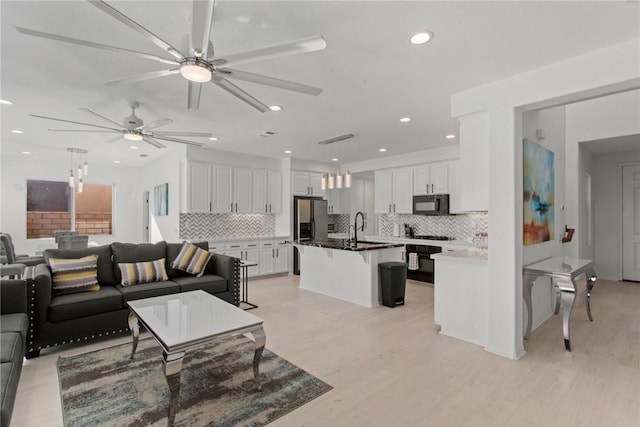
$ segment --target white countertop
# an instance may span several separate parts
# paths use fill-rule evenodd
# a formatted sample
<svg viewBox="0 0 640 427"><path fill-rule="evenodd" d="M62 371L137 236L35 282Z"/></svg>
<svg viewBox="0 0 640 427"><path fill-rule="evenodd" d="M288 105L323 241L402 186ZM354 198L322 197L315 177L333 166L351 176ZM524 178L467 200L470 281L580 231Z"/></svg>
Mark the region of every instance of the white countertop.
<svg viewBox="0 0 640 427"><path fill-rule="evenodd" d="M488 249L468 248L466 249L446 250L441 253L431 254L431 257L437 261L441 260L459 262L486 264L488 261Z"/></svg>

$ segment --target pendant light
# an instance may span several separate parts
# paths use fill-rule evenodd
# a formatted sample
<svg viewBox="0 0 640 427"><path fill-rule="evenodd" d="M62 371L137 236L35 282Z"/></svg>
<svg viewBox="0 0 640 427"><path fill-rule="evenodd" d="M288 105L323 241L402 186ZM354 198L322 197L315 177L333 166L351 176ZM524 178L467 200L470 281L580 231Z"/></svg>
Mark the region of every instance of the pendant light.
<svg viewBox="0 0 640 427"><path fill-rule="evenodd" d="M351 188L351 175L349 170L348 169L346 173L344 176L344 187L347 188Z"/></svg>
<svg viewBox="0 0 640 427"><path fill-rule="evenodd" d="M84 164L82 162L82 156L87 154L89 152L87 150L76 148L67 148L67 150L70 154L70 166L68 182L70 188L75 188L78 193L82 193L84 189L84 178L88 173L88 163L85 158ZM75 155L78 157L77 176L74 176L74 170L73 166L75 162L74 159Z"/></svg>
<svg viewBox="0 0 640 427"><path fill-rule="evenodd" d="M343 188L343 177L339 170L336 174L336 188L341 189Z"/></svg>
<svg viewBox="0 0 640 427"><path fill-rule="evenodd" d="M326 174L323 173L321 177L321 188L322 190L326 190L327 184L327 179Z"/></svg>

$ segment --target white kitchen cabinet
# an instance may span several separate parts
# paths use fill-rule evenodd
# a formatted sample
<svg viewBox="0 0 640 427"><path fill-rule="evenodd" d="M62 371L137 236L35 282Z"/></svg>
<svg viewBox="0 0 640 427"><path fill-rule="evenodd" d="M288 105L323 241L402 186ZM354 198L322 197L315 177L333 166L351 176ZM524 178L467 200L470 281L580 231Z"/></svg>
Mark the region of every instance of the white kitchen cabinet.
<svg viewBox="0 0 640 427"><path fill-rule="evenodd" d="M351 188L344 188L338 189L326 190L327 209L329 214L346 214L350 213L350 202Z"/></svg>
<svg viewBox="0 0 640 427"><path fill-rule="evenodd" d="M449 171L449 195L450 193L449 203L450 213L461 213L460 202L460 161L454 161L449 164L448 173Z"/></svg>
<svg viewBox="0 0 640 427"><path fill-rule="evenodd" d="M279 171L263 170L254 170L253 175L254 179L253 184L253 208L255 213L280 213L282 209L281 173Z"/></svg>
<svg viewBox="0 0 640 427"><path fill-rule="evenodd" d="M375 213L388 213L411 214L413 210L413 168L398 169L375 171Z"/></svg>
<svg viewBox="0 0 640 427"><path fill-rule="evenodd" d="M300 172L294 171L292 175L292 186L294 195L321 197L325 197L325 190L321 190L321 182L322 174L310 172Z"/></svg>
<svg viewBox="0 0 640 427"><path fill-rule="evenodd" d="M368 179L354 178L351 190L351 223L354 223L356 212L363 212L365 219L364 236L370 236L377 235L376 228L377 228L374 201L374 180Z"/></svg>
<svg viewBox="0 0 640 427"><path fill-rule="evenodd" d="M226 243L224 242L208 242L209 250L211 252L215 254L224 254L226 250Z"/></svg>
<svg viewBox="0 0 640 427"><path fill-rule="evenodd" d="M187 208L189 213L211 212L211 175L211 165L204 163L190 162L188 165L188 187Z"/></svg>
<svg viewBox="0 0 640 427"><path fill-rule="evenodd" d="M277 273L288 272L288 250L289 246L287 243L274 241L264 241L266 242L261 242L259 268L259 274L264 275Z"/></svg>
<svg viewBox="0 0 640 427"><path fill-rule="evenodd" d="M252 170L247 168L234 168L224 165L212 165L213 184L212 205L212 212L225 213L252 213L252 200L253 196L252 187Z"/></svg>
<svg viewBox="0 0 640 427"><path fill-rule="evenodd" d="M259 274L259 248L260 244L256 241L247 241L245 242L228 242L226 245L225 255L237 258L244 261L253 262L257 264L256 266L248 267L247 271L249 276L254 276Z"/></svg>
<svg viewBox="0 0 640 427"><path fill-rule="evenodd" d="M275 249L276 253L274 271L276 273L288 272L289 256L290 245L286 243L282 242L277 242Z"/></svg>
<svg viewBox="0 0 640 427"><path fill-rule="evenodd" d="M413 195L442 194L447 194L449 190L448 167L448 163L437 163L418 166L413 168Z"/></svg>
<svg viewBox="0 0 640 427"><path fill-rule="evenodd" d="M487 211L489 204L489 116L487 112L480 112L459 118L460 128L460 211Z"/></svg>

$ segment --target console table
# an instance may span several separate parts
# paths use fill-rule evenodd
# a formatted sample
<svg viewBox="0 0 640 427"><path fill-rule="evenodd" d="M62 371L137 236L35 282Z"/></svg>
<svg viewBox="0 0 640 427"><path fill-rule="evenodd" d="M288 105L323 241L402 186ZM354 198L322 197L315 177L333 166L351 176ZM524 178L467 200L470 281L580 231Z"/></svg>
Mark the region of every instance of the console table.
<svg viewBox="0 0 640 427"><path fill-rule="evenodd" d="M530 336L532 324L532 313L531 290L536 279L541 276L549 276L556 287L556 304L554 313L558 314L561 303L563 312L563 329L565 349L571 352L570 333L570 319L577 291L576 279L583 274L585 274L587 284L586 301L586 309L589 320L593 321L590 304L591 293L597 279L592 260L566 258L562 257L552 257L523 267L523 296L528 313L526 330L524 334L525 340Z"/></svg>

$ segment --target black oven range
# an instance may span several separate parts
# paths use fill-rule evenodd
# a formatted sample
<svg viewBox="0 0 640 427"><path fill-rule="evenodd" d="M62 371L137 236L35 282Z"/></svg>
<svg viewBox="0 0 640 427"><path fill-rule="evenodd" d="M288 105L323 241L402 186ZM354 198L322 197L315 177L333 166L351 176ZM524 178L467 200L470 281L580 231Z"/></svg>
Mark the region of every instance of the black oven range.
<svg viewBox="0 0 640 427"><path fill-rule="evenodd" d="M442 247L438 246L422 244L406 244L406 260L408 264L407 278L410 279L434 284L435 263L431 256L433 254L442 252ZM430 236L420 237L416 236L413 238L422 238L428 240L451 240L448 238L444 238L444 236ZM438 239L433 237L443 237Z"/></svg>

